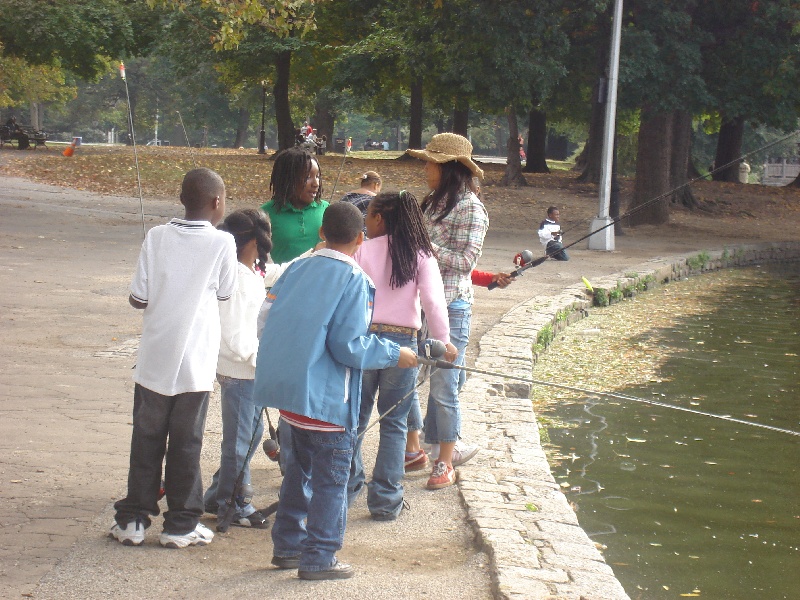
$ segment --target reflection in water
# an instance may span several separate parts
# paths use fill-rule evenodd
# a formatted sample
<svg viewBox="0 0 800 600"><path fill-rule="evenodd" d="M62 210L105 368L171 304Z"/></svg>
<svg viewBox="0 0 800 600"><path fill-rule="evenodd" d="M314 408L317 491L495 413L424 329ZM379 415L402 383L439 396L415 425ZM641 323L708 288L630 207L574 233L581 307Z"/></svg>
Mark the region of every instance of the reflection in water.
<svg viewBox="0 0 800 600"><path fill-rule="evenodd" d="M607 547L603 553L632 598L655 599L698 597L727 600L800 598L800 441L797 437L657 407L619 401L573 397L536 408L539 414L570 426L548 428L554 451L553 472L578 513L582 525L594 539ZM793 430L800 428L800 333L800 273L796 264L793 271L766 269L731 270L669 285L671 294L702 301L712 308L682 316L678 310L671 326L652 329L627 341L632 345L656 342L661 360L656 381L624 389L624 393ZM632 303L611 307L645 322L663 305L663 295L647 294ZM571 352L558 343L554 352Z"/></svg>

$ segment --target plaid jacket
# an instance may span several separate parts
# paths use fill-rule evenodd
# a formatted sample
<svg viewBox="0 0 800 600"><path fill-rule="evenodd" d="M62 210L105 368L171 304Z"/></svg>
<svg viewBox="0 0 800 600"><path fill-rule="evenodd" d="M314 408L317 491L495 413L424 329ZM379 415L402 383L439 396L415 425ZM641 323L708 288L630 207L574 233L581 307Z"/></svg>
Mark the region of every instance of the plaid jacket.
<svg viewBox="0 0 800 600"><path fill-rule="evenodd" d="M439 223L434 222L436 215L425 212L426 223L437 258L444 286L447 305L458 299L463 299L471 304L473 300L471 274L481 254L484 238L489 226L488 214L484 206L474 193L465 191L451 212Z"/></svg>

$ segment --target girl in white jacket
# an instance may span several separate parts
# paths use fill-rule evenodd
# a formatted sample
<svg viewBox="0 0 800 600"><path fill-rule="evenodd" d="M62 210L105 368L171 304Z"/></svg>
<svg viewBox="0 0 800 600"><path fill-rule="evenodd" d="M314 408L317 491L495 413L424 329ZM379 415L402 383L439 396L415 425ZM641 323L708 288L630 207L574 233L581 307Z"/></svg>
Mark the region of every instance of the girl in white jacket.
<svg viewBox="0 0 800 600"><path fill-rule="evenodd" d="M266 270L270 284L281 273L283 265L268 264L267 259L272 248L271 225L263 211L252 209L240 209L231 214L217 227L232 234L236 243L238 262L238 288L229 300L219 303L221 338L217 369L217 379L220 384L223 433L220 466L204 496L205 510L222 518L230 501L237 477L245 462L253 435L259 440L263 434L263 422L253 400L253 388L258 345L257 326L258 313L266 295L264 274ZM241 494L236 497L236 513L232 524L262 529L267 527L266 518L252 506L248 458Z"/></svg>

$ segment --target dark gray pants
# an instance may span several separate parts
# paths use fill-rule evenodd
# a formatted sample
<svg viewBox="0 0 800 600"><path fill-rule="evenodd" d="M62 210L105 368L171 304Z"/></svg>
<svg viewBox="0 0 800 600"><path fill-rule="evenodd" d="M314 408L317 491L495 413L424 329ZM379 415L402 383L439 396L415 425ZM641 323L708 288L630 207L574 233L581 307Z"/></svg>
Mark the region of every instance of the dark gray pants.
<svg viewBox="0 0 800 600"><path fill-rule="evenodd" d="M185 534L194 530L204 510L202 497L203 491L200 468L200 455L210 392L190 392L167 397L136 384L134 397L133 422L127 497L115 503L116 521L122 528L139 516L145 528L150 526L150 515L159 515L158 499L163 463L166 454L164 477L168 509L164 515L164 531L171 534Z"/></svg>

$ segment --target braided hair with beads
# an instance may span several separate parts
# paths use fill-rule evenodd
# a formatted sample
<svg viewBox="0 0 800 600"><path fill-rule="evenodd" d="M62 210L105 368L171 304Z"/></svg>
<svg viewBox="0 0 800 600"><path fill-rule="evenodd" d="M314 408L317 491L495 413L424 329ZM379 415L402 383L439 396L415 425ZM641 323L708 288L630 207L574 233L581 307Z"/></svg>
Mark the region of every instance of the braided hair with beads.
<svg viewBox="0 0 800 600"><path fill-rule="evenodd" d="M374 197L370 203L369 210L376 214L380 214L384 222L388 239L388 247L392 265L390 284L393 289L402 287L417 277L418 267L418 257L420 253L434 257L434 250L427 230L424 224L423 215L417 200L414 195L406 191L399 192L381 193Z"/></svg>

